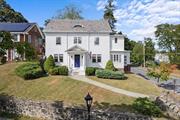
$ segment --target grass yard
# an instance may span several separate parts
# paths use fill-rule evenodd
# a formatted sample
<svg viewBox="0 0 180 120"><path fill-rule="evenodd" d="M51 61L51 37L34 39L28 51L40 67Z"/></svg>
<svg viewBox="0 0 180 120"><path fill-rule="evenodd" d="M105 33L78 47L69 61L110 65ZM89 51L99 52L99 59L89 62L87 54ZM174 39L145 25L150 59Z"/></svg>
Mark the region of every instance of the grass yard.
<svg viewBox="0 0 180 120"><path fill-rule="evenodd" d="M149 81L148 81L141 77L134 74L127 74L125 75L129 78L126 80L121 80L107 79L103 79L95 77L96 76L88 77L96 81L100 82L113 86L123 89L128 90L134 92L136 92L154 96L155 94L155 96L160 95L160 93L164 90L158 87L154 84Z"/></svg>
<svg viewBox="0 0 180 120"><path fill-rule="evenodd" d="M135 99L124 95L120 95L89 84L83 82L77 81L65 76L53 76L43 77L38 79L32 80L24 80L16 75L14 71L16 67L23 63L8 63L10 64L0 65L0 94L4 94L16 96L22 98L32 99L37 100L56 100L63 101L65 105L85 105L84 97L89 91L91 95L92 95L94 99L94 103L99 106L109 106L114 105L114 106L122 104L131 104L133 101ZM99 103L103 103L104 104L99 104Z"/></svg>

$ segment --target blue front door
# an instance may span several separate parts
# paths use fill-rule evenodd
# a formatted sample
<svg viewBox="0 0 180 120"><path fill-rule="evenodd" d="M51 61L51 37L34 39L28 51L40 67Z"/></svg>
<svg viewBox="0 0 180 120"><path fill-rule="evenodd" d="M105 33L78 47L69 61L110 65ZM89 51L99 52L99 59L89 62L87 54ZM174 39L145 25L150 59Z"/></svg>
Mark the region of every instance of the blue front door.
<svg viewBox="0 0 180 120"><path fill-rule="evenodd" d="M75 59L74 64L75 67L80 67L80 55L75 55Z"/></svg>

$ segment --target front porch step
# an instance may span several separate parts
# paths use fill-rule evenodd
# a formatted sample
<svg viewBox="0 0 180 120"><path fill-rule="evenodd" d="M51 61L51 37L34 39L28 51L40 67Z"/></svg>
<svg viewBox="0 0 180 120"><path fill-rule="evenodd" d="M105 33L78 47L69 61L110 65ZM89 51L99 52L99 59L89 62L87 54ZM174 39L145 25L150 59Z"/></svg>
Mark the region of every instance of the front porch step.
<svg viewBox="0 0 180 120"><path fill-rule="evenodd" d="M83 70L71 70L70 75L73 75L71 76L76 75L85 75L85 71Z"/></svg>

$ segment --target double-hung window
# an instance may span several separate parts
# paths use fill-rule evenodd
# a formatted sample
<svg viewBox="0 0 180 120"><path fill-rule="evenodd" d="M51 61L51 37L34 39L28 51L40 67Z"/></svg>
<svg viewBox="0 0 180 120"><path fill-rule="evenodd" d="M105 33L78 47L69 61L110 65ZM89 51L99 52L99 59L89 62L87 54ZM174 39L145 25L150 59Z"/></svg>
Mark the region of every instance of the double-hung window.
<svg viewBox="0 0 180 120"><path fill-rule="evenodd" d="M74 44L77 44L77 37L74 37Z"/></svg>
<svg viewBox="0 0 180 120"><path fill-rule="evenodd" d="M61 62L62 64L63 60L63 54L59 54L59 62Z"/></svg>
<svg viewBox="0 0 180 120"><path fill-rule="evenodd" d="M124 65L127 65L127 56L124 56Z"/></svg>
<svg viewBox="0 0 180 120"><path fill-rule="evenodd" d="M56 45L61 45L61 37L56 37Z"/></svg>
<svg viewBox="0 0 180 120"><path fill-rule="evenodd" d="M54 54L54 61L57 63L58 62L62 63L63 61L63 54Z"/></svg>
<svg viewBox="0 0 180 120"><path fill-rule="evenodd" d="M54 61L57 62L58 62L58 54L54 54Z"/></svg>
<svg viewBox="0 0 180 120"><path fill-rule="evenodd" d="M115 37L115 43L119 42L118 41L117 37L116 39Z"/></svg>
<svg viewBox="0 0 180 120"><path fill-rule="evenodd" d="M100 63L101 61L101 54L93 54L92 57L92 63Z"/></svg>
<svg viewBox="0 0 180 120"><path fill-rule="evenodd" d="M92 57L92 62L95 63L96 63L96 54L93 54Z"/></svg>
<svg viewBox="0 0 180 120"><path fill-rule="evenodd" d="M120 62L121 64L121 55L117 54L111 54L111 60L114 62Z"/></svg>
<svg viewBox="0 0 180 120"><path fill-rule="evenodd" d="M74 44L81 44L82 42L82 38L80 37L74 37Z"/></svg>
<svg viewBox="0 0 180 120"><path fill-rule="evenodd" d="M99 45L99 37L96 37L94 43L95 45Z"/></svg>
<svg viewBox="0 0 180 120"><path fill-rule="evenodd" d="M97 62L100 63L101 61L101 54L98 54L97 57Z"/></svg>

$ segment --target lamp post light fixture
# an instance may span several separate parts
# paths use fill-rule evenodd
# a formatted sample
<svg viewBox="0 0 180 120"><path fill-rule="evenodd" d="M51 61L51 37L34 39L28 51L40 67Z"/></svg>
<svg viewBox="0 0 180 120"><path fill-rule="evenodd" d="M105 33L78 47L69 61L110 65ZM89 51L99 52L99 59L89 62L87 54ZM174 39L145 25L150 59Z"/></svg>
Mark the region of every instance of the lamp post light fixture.
<svg viewBox="0 0 180 120"><path fill-rule="evenodd" d="M84 100L85 99L87 107L88 113L88 120L90 120L90 111L92 104L93 99L89 93L85 96Z"/></svg>

